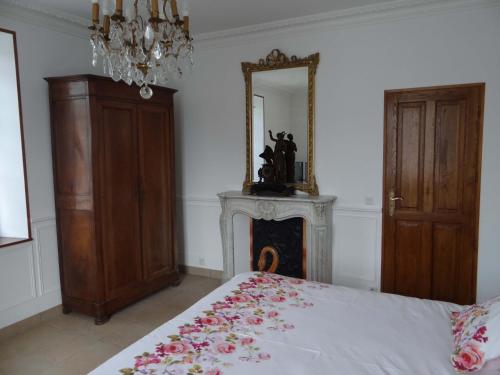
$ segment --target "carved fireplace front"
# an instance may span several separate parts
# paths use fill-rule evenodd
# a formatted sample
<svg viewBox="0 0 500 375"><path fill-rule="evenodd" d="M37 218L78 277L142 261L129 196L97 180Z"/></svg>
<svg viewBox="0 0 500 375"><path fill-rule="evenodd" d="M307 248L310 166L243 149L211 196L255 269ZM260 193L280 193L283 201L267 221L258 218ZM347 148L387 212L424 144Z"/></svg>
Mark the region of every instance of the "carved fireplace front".
<svg viewBox="0 0 500 375"><path fill-rule="evenodd" d="M233 216L237 214L242 214L257 220L273 221L262 226L264 230L257 233L253 231L252 242L260 241L257 247L257 258L254 251L251 269L263 269L291 276L301 277L309 280L332 283L332 240L333 225L332 221L333 205L336 197L330 196L312 196L300 195L288 197L270 197L247 195L241 192L226 192L218 194L221 204L222 210L220 218L220 225L223 249L224 267L224 280L228 280L235 275L235 254ZM293 240L296 245L300 240L304 244L301 255L297 247L293 248L278 236L296 231L300 222L303 222L302 238L298 237ZM295 219L295 226L282 229L284 233L272 233L273 226L279 227L284 220ZM287 258L286 270L278 269L282 260ZM297 275L289 273L291 269L303 273ZM299 264L289 265L290 260Z"/></svg>

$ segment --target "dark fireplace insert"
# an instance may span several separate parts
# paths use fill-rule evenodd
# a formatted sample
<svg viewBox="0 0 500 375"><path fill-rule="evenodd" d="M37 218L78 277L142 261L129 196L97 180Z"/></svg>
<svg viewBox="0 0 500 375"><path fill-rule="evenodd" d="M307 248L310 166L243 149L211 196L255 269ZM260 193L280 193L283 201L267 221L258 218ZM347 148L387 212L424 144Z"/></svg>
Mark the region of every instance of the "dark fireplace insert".
<svg viewBox="0 0 500 375"><path fill-rule="evenodd" d="M305 221L301 218L293 218L281 221L252 219L251 230L251 240L250 249L251 269L254 271L266 271L275 273L286 276L306 279L306 268Z"/></svg>

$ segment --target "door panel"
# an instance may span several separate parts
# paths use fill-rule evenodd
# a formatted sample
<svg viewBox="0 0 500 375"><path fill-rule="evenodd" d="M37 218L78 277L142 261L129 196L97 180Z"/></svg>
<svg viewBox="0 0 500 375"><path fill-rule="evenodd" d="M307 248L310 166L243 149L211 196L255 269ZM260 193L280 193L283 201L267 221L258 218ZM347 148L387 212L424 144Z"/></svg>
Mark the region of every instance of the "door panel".
<svg viewBox="0 0 500 375"><path fill-rule="evenodd" d="M139 112L139 152L141 184L141 205L142 237L145 277L149 279L161 276L174 271L174 228L172 220L174 216L174 193L172 175L173 177L173 153L171 137L172 133L169 110L162 107L142 106Z"/></svg>
<svg viewBox="0 0 500 375"><path fill-rule="evenodd" d="M113 298L121 295L125 290L137 286L141 280L141 254L139 226L138 180L136 112L135 106L121 103L106 102L101 104L100 111L101 153L100 157L101 167L101 184L100 188L102 220L102 242L104 258L105 280L108 298Z"/></svg>
<svg viewBox="0 0 500 375"><path fill-rule="evenodd" d="M421 206L422 176L422 166L423 160L422 156L425 132L425 103L403 103L399 109L399 114L397 134L398 142L397 152L398 170L397 169L398 182L397 195L405 197L399 204L400 209L412 210L416 210Z"/></svg>
<svg viewBox="0 0 500 375"><path fill-rule="evenodd" d="M384 185L382 289L386 292L466 304L475 302L476 289L477 247L481 142L484 85L479 84L386 92L385 157ZM401 200L391 201L392 196Z"/></svg>
<svg viewBox="0 0 500 375"><path fill-rule="evenodd" d="M395 293L410 296L414 296L419 287L419 280L425 276L425 255L422 250L423 232L423 224L420 222L399 220L396 224L396 247L406 246L406 251L402 253L396 258L395 271Z"/></svg>
<svg viewBox="0 0 500 375"><path fill-rule="evenodd" d="M460 211L461 207L463 182L462 171L465 138L463 130L465 119L465 110L464 101L459 102L438 102L436 105L436 128L435 151L435 166L436 166L434 191L436 200L435 207L436 211Z"/></svg>
<svg viewBox="0 0 500 375"><path fill-rule="evenodd" d="M457 289L458 283L453 282L461 277L459 266L462 253L462 224L439 224L434 225L433 232L433 249L434 253L433 274L434 278L432 294L433 299L442 300L453 300L457 298Z"/></svg>

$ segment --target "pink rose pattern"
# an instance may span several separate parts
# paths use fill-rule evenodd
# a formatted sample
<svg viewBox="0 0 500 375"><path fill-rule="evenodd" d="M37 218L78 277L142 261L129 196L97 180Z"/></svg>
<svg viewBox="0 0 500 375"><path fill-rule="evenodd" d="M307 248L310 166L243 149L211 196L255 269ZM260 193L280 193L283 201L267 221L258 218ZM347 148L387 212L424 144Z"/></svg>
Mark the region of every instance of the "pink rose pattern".
<svg viewBox="0 0 500 375"><path fill-rule="evenodd" d="M188 323L180 327L177 335L168 336L170 343L158 343L153 353L147 352L135 357L134 367L120 370L123 375L189 374L223 375L223 369L231 367L235 356L241 361L256 363L270 360L272 355L261 350L257 345L258 338L267 330L284 332L296 328L292 324L281 319L282 311L288 308L309 308L314 305L302 298L303 288L316 289L328 288L328 285L264 273L253 274L247 281L238 285L238 289L232 292L232 296L226 296L223 301L218 301L212 305L211 310L204 311L205 316L195 318L194 322Z"/></svg>
<svg viewBox="0 0 500 375"><path fill-rule="evenodd" d="M479 370L485 365L485 358L484 345L488 342L487 329L488 316L490 308L493 304L499 301L497 298L481 305L472 305L459 312L451 312L452 329L452 333L454 337L454 343L455 349L452 355L452 363L454 368L461 373L471 373Z"/></svg>

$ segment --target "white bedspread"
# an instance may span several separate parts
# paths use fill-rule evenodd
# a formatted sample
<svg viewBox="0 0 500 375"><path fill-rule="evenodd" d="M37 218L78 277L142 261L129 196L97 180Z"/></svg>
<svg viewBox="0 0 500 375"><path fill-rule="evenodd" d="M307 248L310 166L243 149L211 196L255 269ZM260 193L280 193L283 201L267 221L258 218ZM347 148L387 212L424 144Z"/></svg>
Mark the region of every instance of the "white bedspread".
<svg viewBox="0 0 500 375"><path fill-rule="evenodd" d="M266 274L247 273L239 275L204 298L175 318L158 328L93 371L93 375L123 374L181 374L198 373L206 375L228 374L291 375L319 374L340 375L413 375L421 374L440 375L455 374L450 364L452 348L449 314L457 305L365 291L315 283L303 282ZM217 302L224 303L213 306Z"/></svg>

